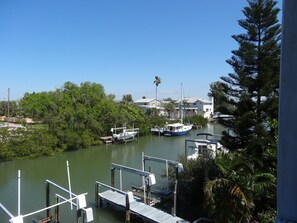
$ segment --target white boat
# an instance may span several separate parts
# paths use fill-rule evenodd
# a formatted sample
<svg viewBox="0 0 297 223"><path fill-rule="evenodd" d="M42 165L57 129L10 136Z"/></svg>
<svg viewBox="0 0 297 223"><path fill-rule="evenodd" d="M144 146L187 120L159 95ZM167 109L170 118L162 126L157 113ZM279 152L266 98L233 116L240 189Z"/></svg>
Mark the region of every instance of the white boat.
<svg viewBox="0 0 297 223"><path fill-rule="evenodd" d="M204 153L209 153L212 158L215 158L217 153L220 152L226 153L227 151L222 145L219 141L220 140L215 139L214 135L213 135L209 133L198 133L197 136L198 136L195 142L195 152L187 157L188 160L195 160L199 157L198 156Z"/></svg>
<svg viewBox="0 0 297 223"><path fill-rule="evenodd" d="M133 141L135 139L139 132L139 128L136 128L128 129L125 127L121 127L119 128L111 128L112 136L112 141L115 142L126 142ZM119 132L117 132L117 130L122 130Z"/></svg>
<svg viewBox="0 0 297 223"><path fill-rule="evenodd" d="M193 127L193 125L191 124L183 124L183 114L184 112L182 108L183 106L183 88L181 83L181 91L182 93L180 105L180 122L178 123L174 123L165 125L163 132L164 136L179 136L188 134Z"/></svg>
<svg viewBox="0 0 297 223"><path fill-rule="evenodd" d="M171 123L173 124L168 124L164 126L163 132L164 136L179 136L188 134L192 128L192 125L188 124L178 123Z"/></svg>

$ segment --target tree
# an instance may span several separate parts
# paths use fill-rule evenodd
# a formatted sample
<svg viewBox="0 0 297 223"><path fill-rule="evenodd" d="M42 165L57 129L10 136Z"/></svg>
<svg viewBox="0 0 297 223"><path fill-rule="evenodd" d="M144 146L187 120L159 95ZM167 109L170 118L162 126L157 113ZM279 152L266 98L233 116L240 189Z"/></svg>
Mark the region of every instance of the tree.
<svg viewBox="0 0 297 223"><path fill-rule="evenodd" d="M168 114L168 118L171 118L171 114L175 111L176 104L175 106L176 103L176 100L174 100L170 98L169 98L165 100L164 101L163 106L165 110Z"/></svg>
<svg viewBox="0 0 297 223"><path fill-rule="evenodd" d="M233 56L226 62L232 66L234 72L220 78L222 81L218 86L222 87L224 95L220 97L227 106L224 106L224 113L233 115L234 119L230 120L226 125L232 128L235 134L231 136L226 132L223 133L222 143L228 148L232 150L241 149L246 149L251 153L261 153L264 146L268 144L273 138L273 134L269 133L271 129L267 128L267 123L271 120L277 118L278 97L279 85L280 49L280 26L278 22L277 16L279 9L275 7L277 1L271 0L248 0L248 6L242 10L246 18L238 21L239 24L247 33L232 36L239 45L239 49L232 51Z"/></svg>
<svg viewBox="0 0 297 223"><path fill-rule="evenodd" d="M153 83L156 85L156 101L157 99L157 88L158 86L161 82L161 80L159 76L155 76L155 79Z"/></svg>
<svg viewBox="0 0 297 223"><path fill-rule="evenodd" d="M213 97L214 99L214 111L219 111L223 113L224 115L228 110L232 110L232 109L231 105L226 103L227 97L226 99L226 95L223 90L224 90L224 83L220 82L221 81L217 81L210 84L210 91L208 94L209 97Z"/></svg>
<svg viewBox="0 0 297 223"><path fill-rule="evenodd" d="M219 110L224 113L232 115L234 118L224 123L233 130L231 134L224 130L221 143L234 153L220 159L216 157L216 163L218 167L218 177L210 180L205 185L205 189L211 209L211 213L218 220L224 222L249 222L252 218L264 222L273 214L276 207L276 178L277 128L276 124L278 108L280 53L280 27L277 17L279 10L276 6L276 0L248 0L248 6L242 10L246 18L237 22L247 33L232 36L239 45L239 49L232 51L233 56L226 62L232 66L234 72L220 78L224 82L218 82L211 86L211 93L221 100Z"/></svg>
<svg viewBox="0 0 297 223"><path fill-rule="evenodd" d="M122 101L125 103L132 103L133 101L132 95L130 94L125 94L124 96L123 94Z"/></svg>
<svg viewBox="0 0 297 223"><path fill-rule="evenodd" d="M209 212L212 217L219 222L249 222L252 218L260 220L257 222L263 222L260 216L264 214L267 211L272 211L275 207L266 201L274 197L276 193L276 175L270 172L261 171L257 171L249 158L244 156L240 153L236 153L222 154L218 154L215 161L219 177L207 180L204 187L206 197L207 205L210 210Z"/></svg>

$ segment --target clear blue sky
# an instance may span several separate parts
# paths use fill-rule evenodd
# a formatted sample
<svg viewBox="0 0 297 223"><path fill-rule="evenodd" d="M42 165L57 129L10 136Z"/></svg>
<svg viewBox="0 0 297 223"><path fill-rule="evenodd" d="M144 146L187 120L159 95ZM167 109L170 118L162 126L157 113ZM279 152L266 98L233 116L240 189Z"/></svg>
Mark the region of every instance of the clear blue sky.
<svg viewBox="0 0 297 223"><path fill-rule="evenodd" d="M18 100L27 92L54 91L68 81L78 84L88 81L103 84L106 94L114 94L120 100L124 94L131 94L134 100L144 97L155 98L154 76L158 76L162 79L158 89L158 98L180 98L180 84L183 83L185 97L206 97L209 90L209 84L228 74L233 69L224 61L232 56L230 51L238 48L237 43L230 36L234 34L243 33L236 20L243 18L242 8L248 3L244 0L113 0L0 0L0 100L7 100L9 87L11 100Z"/></svg>

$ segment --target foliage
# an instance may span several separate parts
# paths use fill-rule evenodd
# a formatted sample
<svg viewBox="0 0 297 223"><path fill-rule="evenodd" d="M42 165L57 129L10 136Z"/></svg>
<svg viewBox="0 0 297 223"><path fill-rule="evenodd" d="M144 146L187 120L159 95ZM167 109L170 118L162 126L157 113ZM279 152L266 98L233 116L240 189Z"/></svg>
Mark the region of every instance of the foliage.
<svg viewBox="0 0 297 223"><path fill-rule="evenodd" d="M140 135L143 135L148 133L148 129L145 127L149 126L149 121L147 117L143 111L138 107L136 106L131 104L119 103L117 106L119 113L117 113L116 118L117 118L114 123L115 126L126 126L130 128L140 128Z"/></svg>
<svg viewBox="0 0 297 223"><path fill-rule="evenodd" d="M175 108L176 100L174 100L170 98L169 98L165 100L164 101L163 106L168 115L168 118L171 118L171 114L175 111Z"/></svg>
<svg viewBox="0 0 297 223"><path fill-rule="evenodd" d="M40 155L51 155L63 151L75 150L88 147L96 144L101 143L100 136L110 135L110 129L113 127L125 126L128 128L140 128L140 135L149 134L149 127L153 123L165 123L164 118L158 116L145 114L140 108L132 104L132 96L128 94L124 96L121 102L114 101L115 95L105 95L103 86L95 83L85 82L78 85L71 82L67 82L61 87L54 91L35 93L25 93L24 97L20 100L20 108L18 111L22 117L29 117L42 124L36 125L10 132L5 129L1 129L1 136L0 161L14 159L20 157L36 157ZM160 79L156 79L156 84L160 84Z"/></svg>
<svg viewBox="0 0 297 223"><path fill-rule="evenodd" d="M210 216L214 218L218 222L249 222L252 217L252 210L254 207L254 205L251 192L252 166L243 159L240 155L236 154L226 154L224 155L218 155L216 159L216 164L218 168L219 172L219 177L207 181L204 187L204 189L207 199L207 204L210 210L209 211ZM245 173L244 175L241 173Z"/></svg>
<svg viewBox="0 0 297 223"><path fill-rule="evenodd" d="M155 79L153 83L156 85L156 100L157 98L157 88L159 85L160 83L161 85L161 78L159 76L155 76Z"/></svg>
<svg viewBox="0 0 297 223"><path fill-rule="evenodd" d="M276 210L272 209L269 209L263 212L264 213L259 213L258 216L259 222L264 223L273 223L275 222L277 218L277 214Z"/></svg>
<svg viewBox="0 0 297 223"><path fill-rule="evenodd" d="M212 178L216 175L216 167L214 161L209 154L205 153L203 156L199 156L197 160L191 160L187 161L185 156L180 156L178 160L183 164L184 170L179 176L178 185L178 216L184 217L193 221L198 218L202 216L207 216L207 211L204 204L205 198L203 187L207 179ZM173 180L174 175L174 171L169 174Z"/></svg>
<svg viewBox="0 0 297 223"><path fill-rule="evenodd" d="M5 127L0 130L0 161L12 160L18 157L32 158L37 157L43 155L47 156L49 155L53 155L59 152L56 148L57 143L57 139L53 136L46 130L42 129L36 130L28 130L24 128L19 128L15 130L8 131Z"/></svg>
<svg viewBox="0 0 297 223"><path fill-rule="evenodd" d="M0 101L0 116L7 116L9 115L10 117L14 117L18 115L18 102L16 101Z"/></svg>
<svg viewBox="0 0 297 223"><path fill-rule="evenodd" d="M123 94L122 101L123 102L128 103L132 103L133 101L132 95L130 94L125 94L124 96Z"/></svg>
<svg viewBox="0 0 297 223"><path fill-rule="evenodd" d="M208 119L203 117L204 116L198 115L194 115L190 117L189 118L189 122L193 124L198 125L204 126L208 123Z"/></svg>
<svg viewBox="0 0 297 223"><path fill-rule="evenodd" d="M218 168L219 174L216 178L208 180L205 185L204 190L207 197L207 204L210 210L209 215L219 222L249 222L253 219L257 219L260 215L254 213L258 211L265 212L276 207L273 205L267 209L267 207L258 207L261 205L273 204L272 200L275 200L276 188L276 177L272 172L259 171L255 169L255 163L251 162L249 157L244 155L241 153L231 153L217 156L216 161L216 165Z"/></svg>
<svg viewBox="0 0 297 223"><path fill-rule="evenodd" d="M247 33L232 36L239 45L239 49L232 51L233 56L226 62L232 66L234 72L225 77L221 77L222 82L216 82L211 85L211 94L218 103L215 107L222 113L231 115L235 118L223 122L231 131L224 131L221 143L232 152L228 155L215 158L219 173L217 177L208 181L204 188L210 210L209 214L219 222L249 222L253 220L264 222L271 222L271 217L275 214L276 203L277 120L279 84L280 38L280 26L277 19L278 9L274 0L248 0L248 6L242 10L246 18L238 21L239 24Z"/></svg>
<svg viewBox="0 0 297 223"><path fill-rule="evenodd" d="M217 81L210 84L210 91L208 94L209 97L213 97L214 99L214 111L219 111L223 113L224 114L228 113L228 111L232 111L234 107L225 101L228 101L227 96L224 92L224 83L220 82L221 81Z"/></svg>
<svg viewBox="0 0 297 223"><path fill-rule="evenodd" d="M223 133L224 136L222 140L223 145L233 150L247 148L252 152L255 152L255 147L260 149L272 139L268 138L272 135L267 127L267 121L277 118L278 104L280 53L280 26L278 23L277 16L279 9L275 8L276 2L273 0L260 0L256 1L248 1L249 6L244 8L243 12L246 18L237 22L247 33L232 36L239 45L239 49L232 51L233 56L226 62L232 66L234 72L220 78L223 82L218 83L224 94L219 97L222 101L222 104L228 105L221 108L222 113L233 115L234 118L225 124L233 129L235 136L231 136L226 132ZM256 140L252 139L259 138Z"/></svg>

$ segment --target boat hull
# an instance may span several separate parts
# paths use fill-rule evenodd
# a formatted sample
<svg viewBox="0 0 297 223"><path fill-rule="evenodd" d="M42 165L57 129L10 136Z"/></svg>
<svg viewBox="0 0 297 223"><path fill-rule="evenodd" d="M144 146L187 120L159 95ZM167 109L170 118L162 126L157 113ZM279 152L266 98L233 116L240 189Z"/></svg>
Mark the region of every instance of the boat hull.
<svg viewBox="0 0 297 223"><path fill-rule="evenodd" d="M163 134L165 136L180 136L189 134L190 130L186 131L178 132L164 131Z"/></svg>
<svg viewBox="0 0 297 223"><path fill-rule="evenodd" d="M170 136L168 137L175 136L180 136L184 135L189 134L190 130L192 129L192 125L185 125L181 123L172 123L174 124L170 124L166 125L163 132L164 136Z"/></svg>
<svg viewBox="0 0 297 223"><path fill-rule="evenodd" d="M124 132L126 133L113 134L113 141L116 142L125 142L134 140L138 132Z"/></svg>

